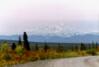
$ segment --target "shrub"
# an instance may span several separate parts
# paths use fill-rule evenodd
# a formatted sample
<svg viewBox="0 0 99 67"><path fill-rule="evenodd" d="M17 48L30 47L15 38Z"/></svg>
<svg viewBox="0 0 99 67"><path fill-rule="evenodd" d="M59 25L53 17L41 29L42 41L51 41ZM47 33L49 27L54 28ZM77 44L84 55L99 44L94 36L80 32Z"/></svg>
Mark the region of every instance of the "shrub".
<svg viewBox="0 0 99 67"><path fill-rule="evenodd" d="M21 46L17 46L15 50L16 52L19 56L23 55L24 51L23 47Z"/></svg>
<svg viewBox="0 0 99 67"><path fill-rule="evenodd" d="M94 55L92 56L97 55L96 51L94 50L89 50L86 52L90 55Z"/></svg>
<svg viewBox="0 0 99 67"><path fill-rule="evenodd" d="M11 60L11 55L7 53L5 55L4 53L3 59L7 61Z"/></svg>
<svg viewBox="0 0 99 67"><path fill-rule="evenodd" d="M1 45L1 52L7 52L9 49L9 45L6 43L5 43Z"/></svg>

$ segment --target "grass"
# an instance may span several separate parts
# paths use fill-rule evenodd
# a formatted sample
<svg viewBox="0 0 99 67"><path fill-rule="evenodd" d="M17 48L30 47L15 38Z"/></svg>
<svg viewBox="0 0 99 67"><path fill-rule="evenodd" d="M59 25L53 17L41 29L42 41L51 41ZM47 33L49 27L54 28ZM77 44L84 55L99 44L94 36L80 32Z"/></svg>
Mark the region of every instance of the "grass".
<svg viewBox="0 0 99 67"><path fill-rule="evenodd" d="M61 49L61 51L54 49L50 48L46 50L48 51L44 51L44 49L40 49L40 48L37 50L33 50L29 51L25 50L22 46L17 46L15 50L13 50L7 45L9 44L3 44L0 48L0 67L9 66L17 64L21 64L33 61L41 60L50 59L55 59L64 58L79 57L86 56L95 55L99 55L99 49L97 48L98 49L93 49L79 50L75 49L77 50L69 50L65 51Z"/></svg>

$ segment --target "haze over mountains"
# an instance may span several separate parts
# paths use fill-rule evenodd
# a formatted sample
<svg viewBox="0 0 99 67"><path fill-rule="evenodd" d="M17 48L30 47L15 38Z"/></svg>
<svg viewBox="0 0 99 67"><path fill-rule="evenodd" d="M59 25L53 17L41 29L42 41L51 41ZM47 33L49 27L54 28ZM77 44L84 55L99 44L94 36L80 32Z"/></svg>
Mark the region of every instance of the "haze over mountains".
<svg viewBox="0 0 99 67"><path fill-rule="evenodd" d="M67 36L63 35L59 36L55 35L29 35L29 41L34 42L54 42L57 43L55 42L66 43L82 43L80 42L86 43L99 42L99 35L97 34L80 34L76 35ZM18 40L19 35L18 37L18 35L6 36L2 35L1 37L0 35L0 40Z"/></svg>

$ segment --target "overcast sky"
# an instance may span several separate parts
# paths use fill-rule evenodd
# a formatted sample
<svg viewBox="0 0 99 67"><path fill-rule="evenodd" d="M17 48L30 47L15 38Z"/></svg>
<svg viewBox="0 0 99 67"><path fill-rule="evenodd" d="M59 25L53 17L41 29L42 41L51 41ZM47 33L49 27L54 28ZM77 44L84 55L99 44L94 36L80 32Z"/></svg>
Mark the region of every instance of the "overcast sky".
<svg viewBox="0 0 99 67"><path fill-rule="evenodd" d="M30 34L44 34L42 35L48 34L52 34L58 35L63 34L68 35L66 34L82 33L86 33L97 32L99 31L98 27L99 19L99 0L0 0L0 35L6 35L21 34L25 31L29 33Z"/></svg>

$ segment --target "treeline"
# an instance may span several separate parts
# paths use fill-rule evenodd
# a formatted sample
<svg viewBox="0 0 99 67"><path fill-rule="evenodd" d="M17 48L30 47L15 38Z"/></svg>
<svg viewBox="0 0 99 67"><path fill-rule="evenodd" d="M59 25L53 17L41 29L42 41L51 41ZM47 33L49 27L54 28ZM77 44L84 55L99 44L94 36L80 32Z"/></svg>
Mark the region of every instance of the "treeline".
<svg viewBox="0 0 99 67"><path fill-rule="evenodd" d="M35 43L35 45L30 45L29 41L28 40L28 36L26 32L24 32L23 37L23 42L22 39L19 35L19 39L18 44L14 43L13 42L11 47L13 51L14 50L15 50L17 46L18 45L22 46L24 50L30 51L34 51L32 50L37 51L41 49L45 51L46 52L51 49L52 50L53 49L55 51L60 52L73 51L84 51L87 50L85 51L91 50L89 51L96 50L98 51L99 50L99 46L98 43L94 43L86 44L88 43L83 43L73 44L73 46L71 42L71 44L64 44L64 45L60 43L57 43L57 45L51 45L48 43L44 43L43 47L42 45L39 44L41 43Z"/></svg>

